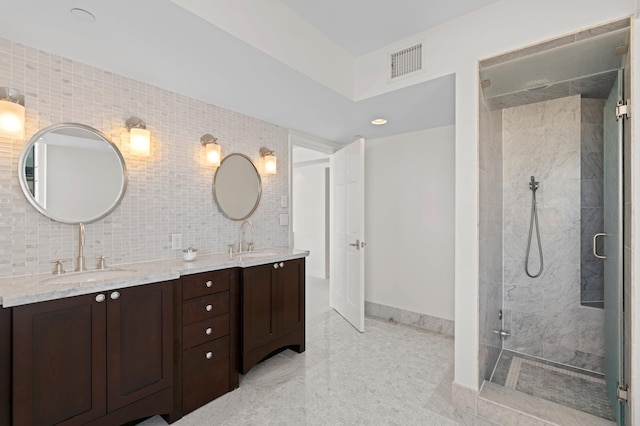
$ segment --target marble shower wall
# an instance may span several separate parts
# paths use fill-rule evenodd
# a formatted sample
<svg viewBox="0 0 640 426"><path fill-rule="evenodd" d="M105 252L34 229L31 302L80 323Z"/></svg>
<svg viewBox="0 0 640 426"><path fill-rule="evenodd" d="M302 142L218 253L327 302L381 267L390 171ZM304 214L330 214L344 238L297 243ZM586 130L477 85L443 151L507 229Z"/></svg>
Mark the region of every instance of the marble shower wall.
<svg viewBox="0 0 640 426"><path fill-rule="evenodd" d="M202 134L211 133L219 139L223 156L236 151L248 155L261 171L259 150L263 145L276 151L280 166L276 176L262 176L263 189L260 205L251 218L255 226L254 240L256 248L288 245L289 227L279 225L279 214L288 212L280 206L280 196L288 196L288 130L266 122L194 99L0 38L0 86L12 87L25 93L27 139L40 129L59 122L78 122L94 127L107 135L122 151L128 170L128 188L120 206L105 218L86 226L85 256L90 267L94 256L109 255L109 264L117 264L179 257L182 252L171 249L170 234L182 233L183 245L197 247L201 253L221 252L238 240L239 223L225 218L218 210L212 196L212 186L215 169L205 164L204 150L199 141ZM77 227L51 221L40 214L27 202L20 188L17 175L18 158L26 141L0 138L0 276L8 276L50 272L52 259L75 258L77 247ZM151 158L142 158L129 155L129 135L123 123L131 116L138 116L146 122L152 141Z"/></svg>
<svg viewBox="0 0 640 426"><path fill-rule="evenodd" d="M479 340L480 344L479 361L479 382L489 379L502 347L500 337L491 331L502 329L502 323L497 314L502 307L503 222L502 207L503 202L502 133L502 114L500 110L491 111L484 102L481 94L479 125L479 176L480 180L479 193L480 238L479 243L479 313L480 317Z"/></svg>
<svg viewBox="0 0 640 426"><path fill-rule="evenodd" d="M604 363L603 310L580 306L580 254L581 112L581 99L578 95L503 110L504 244L504 291L505 327L512 335L504 341L504 348L602 373ZM532 279L525 274L524 266L531 208L531 192L528 186L531 175L541 184L537 194L539 222L544 258L544 270L540 278ZM538 271L539 260L534 239L532 243L530 270Z"/></svg>
<svg viewBox="0 0 640 426"><path fill-rule="evenodd" d="M581 122L581 302L602 302L604 298L604 261L595 257L592 252L592 236L599 232L603 232L604 226L603 199L603 117L604 99L582 99ZM602 238L597 241L601 245L598 249L599 253L603 253Z"/></svg>

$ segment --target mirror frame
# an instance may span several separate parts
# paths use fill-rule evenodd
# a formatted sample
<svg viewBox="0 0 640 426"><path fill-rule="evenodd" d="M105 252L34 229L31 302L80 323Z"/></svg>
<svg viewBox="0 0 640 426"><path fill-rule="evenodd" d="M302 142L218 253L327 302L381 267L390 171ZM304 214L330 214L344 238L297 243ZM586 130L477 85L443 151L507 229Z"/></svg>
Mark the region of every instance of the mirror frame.
<svg viewBox="0 0 640 426"><path fill-rule="evenodd" d="M223 215L225 217L231 220L238 221L247 219L255 212L259 205L262 193L262 179L254 163L247 155L239 153L233 153L224 157L219 166L216 170L213 181L212 193L218 209ZM258 185L256 200L251 210L243 217L233 217L228 214L220 204L216 192L217 187L216 182L218 178L218 173L223 166L224 162L230 157L238 156L246 159L253 168L257 177Z"/></svg>
<svg viewBox="0 0 640 426"><path fill-rule="evenodd" d="M40 130L32 136L23 148L18 161L18 175L19 181L23 194L29 203L40 213L44 216L57 222L68 224L91 223L103 218L117 208L125 194L128 183L128 174L126 164L122 155L118 147L101 132L94 128L83 124L70 122L65 122L49 126ZM107 143L117 156L122 168L123 180L121 191L115 201L103 212L82 222L72 221L53 215L40 205L36 201L29 189L26 177L25 169L27 157L32 148L42 137L51 132L66 128L70 128L81 129L92 133Z"/></svg>

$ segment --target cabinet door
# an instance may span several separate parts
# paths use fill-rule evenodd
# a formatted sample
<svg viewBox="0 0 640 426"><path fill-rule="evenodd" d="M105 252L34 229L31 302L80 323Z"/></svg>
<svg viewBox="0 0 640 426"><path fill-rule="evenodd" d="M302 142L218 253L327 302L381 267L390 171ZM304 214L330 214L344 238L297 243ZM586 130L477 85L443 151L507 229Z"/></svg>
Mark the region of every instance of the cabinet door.
<svg viewBox="0 0 640 426"><path fill-rule="evenodd" d="M245 352L260 346L268 342L274 338L274 326L272 318L272 274L274 270L273 265L269 264L244 269L243 273L242 290L242 341L243 345L242 350Z"/></svg>
<svg viewBox="0 0 640 426"><path fill-rule="evenodd" d="M109 384L108 393L108 411L110 412L171 386L173 382L173 298L172 281L132 287L108 292L107 317L108 321L107 336L107 367Z"/></svg>
<svg viewBox="0 0 640 426"><path fill-rule="evenodd" d="M298 260L292 260L290 261L285 261L281 267L275 271L274 302L274 312L273 314L278 337L285 335L304 326L304 285L304 261Z"/></svg>
<svg viewBox="0 0 640 426"><path fill-rule="evenodd" d="M106 373L105 362L106 344L105 340L106 302L96 302L96 295L86 295L15 307L13 321L13 425L79 425L104 415L106 411Z"/></svg>

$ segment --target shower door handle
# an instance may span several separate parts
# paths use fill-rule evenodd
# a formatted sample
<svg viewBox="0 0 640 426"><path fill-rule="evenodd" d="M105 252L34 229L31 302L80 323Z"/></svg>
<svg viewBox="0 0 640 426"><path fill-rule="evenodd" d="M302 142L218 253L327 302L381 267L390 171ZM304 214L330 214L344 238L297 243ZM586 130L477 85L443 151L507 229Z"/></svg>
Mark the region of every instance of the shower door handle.
<svg viewBox="0 0 640 426"><path fill-rule="evenodd" d="M597 238L602 236L603 237L607 235L606 233L596 233L593 237L593 255L597 258L601 259L605 259L607 258L606 255L599 255L597 252L596 244L597 242Z"/></svg>

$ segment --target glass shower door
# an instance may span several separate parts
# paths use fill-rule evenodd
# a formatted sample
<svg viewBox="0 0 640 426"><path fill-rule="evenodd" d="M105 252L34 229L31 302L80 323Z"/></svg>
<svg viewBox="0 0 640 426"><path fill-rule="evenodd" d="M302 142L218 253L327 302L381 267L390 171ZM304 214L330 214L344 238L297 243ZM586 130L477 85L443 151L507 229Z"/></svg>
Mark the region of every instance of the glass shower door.
<svg viewBox="0 0 640 426"><path fill-rule="evenodd" d="M621 69L611 91L604 108L604 231L606 235L604 239L604 279L605 333L605 375L608 395L611 402L616 420L619 426L623 424L623 407L617 398L617 386L624 381L623 368L623 262L623 195L622 164L623 119L616 120L616 106L622 98L623 71Z"/></svg>

